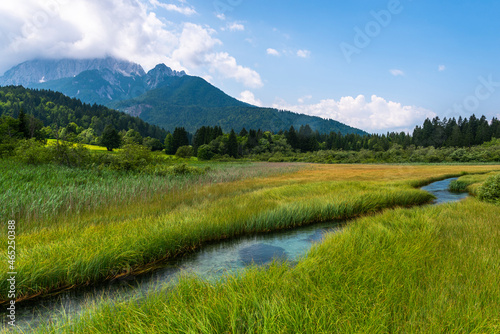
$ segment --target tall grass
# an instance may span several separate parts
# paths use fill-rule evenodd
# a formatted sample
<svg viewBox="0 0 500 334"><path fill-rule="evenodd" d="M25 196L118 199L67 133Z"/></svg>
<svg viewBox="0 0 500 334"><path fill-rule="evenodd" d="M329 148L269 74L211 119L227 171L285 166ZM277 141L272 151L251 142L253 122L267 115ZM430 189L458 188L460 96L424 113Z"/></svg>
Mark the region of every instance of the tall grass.
<svg viewBox="0 0 500 334"><path fill-rule="evenodd" d="M171 175L163 176L115 171L97 168L91 169L72 168L50 164L35 166L9 160L0 160L0 216L21 221L18 233L41 228L45 228L49 225L56 224L65 217L94 212L112 206L126 207L131 205L140 203L144 205L153 200L160 198L165 199L180 192L192 190L196 191L205 185L234 181L240 179L296 171L300 166L283 165L243 164L210 164L211 171L204 175Z"/></svg>
<svg viewBox="0 0 500 334"><path fill-rule="evenodd" d="M489 173L485 173L470 175L465 175L456 180L451 182L449 187L450 191L459 192L467 192L474 196L477 196L479 188L483 182L492 176L498 174L498 172L491 172Z"/></svg>
<svg viewBox="0 0 500 334"><path fill-rule="evenodd" d="M307 185L292 185L248 192L243 191L220 197L213 193L214 200L204 200L189 206L184 204L167 212L148 213L116 219L112 216L107 216L105 224L91 219L76 221L72 224L50 229L46 229L18 236L17 291L19 296L26 296L68 286L90 283L130 272L160 258L174 257L199 246L205 242L229 238L248 233L267 231L334 219L342 219L376 211L392 206L421 204L430 201L433 196L421 191L373 184L367 190L353 184L316 183ZM8 291L2 287L8 283L4 280L0 285L0 291Z"/></svg>
<svg viewBox="0 0 500 334"><path fill-rule="evenodd" d="M37 333L69 332L76 333L332 333L500 333L500 279L498 263L498 251L500 247L500 207L470 199L457 203L430 207L390 210L381 215L361 219L352 223L341 233L328 235L322 243L318 244L294 267L276 262L268 268L254 268L234 276L229 276L216 283L210 283L185 276L173 290L152 293L144 298L114 304L108 302L90 310L77 321L68 320L38 330Z"/></svg>
<svg viewBox="0 0 500 334"><path fill-rule="evenodd" d="M93 212L56 216L59 220L40 223L38 228L26 229L18 237L17 271L17 286L18 296L23 298L74 285L88 284L114 277L139 271L152 262L173 257L201 246L205 242L229 238L248 233L268 231L328 220L350 218L397 206L410 206L428 202L433 197L425 192L413 189L410 185L412 180L426 179L454 173L492 170L495 166L439 166L315 166L291 173L202 186L190 185L146 200L123 205L110 205ZM0 264L0 300L6 300L7 284L5 262ZM253 169L255 174L270 172L272 165L265 164ZM221 174L211 181L228 180L229 176Z"/></svg>

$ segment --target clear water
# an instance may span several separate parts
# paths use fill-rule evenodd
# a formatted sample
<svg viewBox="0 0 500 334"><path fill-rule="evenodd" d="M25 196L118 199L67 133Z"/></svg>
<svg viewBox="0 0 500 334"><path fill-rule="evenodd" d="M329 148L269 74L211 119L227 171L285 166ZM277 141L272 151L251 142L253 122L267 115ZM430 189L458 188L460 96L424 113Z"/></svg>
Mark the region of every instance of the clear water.
<svg viewBox="0 0 500 334"><path fill-rule="evenodd" d="M181 274L192 274L207 280L219 279L224 274L234 273L252 264L265 265L276 259L287 260L291 262L298 261L311 247L316 242L320 242L326 233L338 233L342 228L343 223L331 222L259 235L248 236L204 246L201 250L178 259L166 262L162 266L147 274L115 280L101 285L64 292L52 297L48 297L30 302L18 303L16 309L16 320L18 327L25 328L29 326L36 327L39 322L57 318L61 314L77 315L89 305L97 303L101 300L109 300L126 299L158 289L174 285ZM431 192L437 197L434 204L439 204L464 199L468 194L455 194L448 191L448 185L453 179L449 179L431 184L421 189ZM5 319L5 314L0 314L2 323Z"/></svg>
<svg viewBox="0 0 500 334"><path fill-rule="evenodd" d="M449 184L453 181L459 178L452 178L441 181L435 182L426 186L421 188L421 189L429 192L435 195L438 198L434 202L434 204L440 204L462 200L470 195L467 193L453 193L448 190Z"/></svg>

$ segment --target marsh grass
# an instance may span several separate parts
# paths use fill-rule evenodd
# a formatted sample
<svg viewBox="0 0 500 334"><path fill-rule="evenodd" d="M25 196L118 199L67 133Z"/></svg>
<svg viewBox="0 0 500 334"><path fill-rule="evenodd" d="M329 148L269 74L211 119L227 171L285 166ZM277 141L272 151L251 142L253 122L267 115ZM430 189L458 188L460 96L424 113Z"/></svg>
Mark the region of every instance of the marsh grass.
<svg viewBox="0 0 500 334"><path fill-rule="evenodd" d="M269 231L329 220L351 218L398 206L411 206L429 202L433 198L429 193L412 188L412 184L453 173L491 171L495 166L437 166L314 166L297 170L294 166L279 165L275 171L282 172L284 167L296 172L269 176L274 165L264 164L251 169L256 177L245 178L235 170L233 177L244 179L230 182L231 176L224 173L215 174L205 185L201 182L172 189L166 194L157 194L158 190L142 201L131 202L127 205L109 205L92 212L57 216L57 223L50 220L27 228L18 236L17 281L18 296L24 298L71 286L89 284L139 271L149 264L162 259L171 258L199 247L207 242L236 237L244 234ZM0 299L5 299L7 281L0 274Z"/></svg>
<svg viewBox="0 0 500 334"><path fill-rule="evenodd" d="M450 183L450 191L461 192L467 192L474 196L478 196L478 191L480 187L488 178L498 174L498 172L489 172L487 173L482 173L470 175L466 175L462 176L457 180Z"/></svg>
<svg viewBox="0 0 500 334"><path fill-rule="evenodd" d="M117 207L121 208L133 205L146 205L151 201L167 200L181 192L196 191L206 185L235 181L239 179L297 171L301 166L288 164L282 166L244 163L199 165L210 168L210 172L203 175L182 175L178 173L167 175L159 175L123 172L97 168L84 169L80 168L72 168L50 164L35 166L9 160L0 160L0 216L21 221L18 233L22 233L59 224L66 219L84 214L102 212L103 208Z"/></svg>
<svg viewBox="0 0 500 334"><path fill-rule="evenodd" d="M74 333L330 333L498 333L500 329L500 276L498 272L498 251L500 247L500 207L471 199L457 203L418 208L389 210L380 215L360 219L352 223L341 233L330 234L293 267L286 263L275 263L267 268L254 267L236 275L227 276L217 283L204 282L194 277L184 277L173 290L152 293L144 298L117 303L105 302L91 309L75 321L69 317L60 323L39 329L37 333L69 332Z"/></svg>

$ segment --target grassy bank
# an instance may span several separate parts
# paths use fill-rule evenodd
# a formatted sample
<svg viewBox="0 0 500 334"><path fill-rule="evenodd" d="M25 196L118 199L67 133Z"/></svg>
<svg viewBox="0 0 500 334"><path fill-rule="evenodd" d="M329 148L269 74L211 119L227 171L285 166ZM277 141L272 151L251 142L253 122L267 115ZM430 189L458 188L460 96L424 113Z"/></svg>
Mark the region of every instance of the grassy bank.
<svg viewBox="0 0 500 334"><path fill-rule="evenodd" d="M172 191L137 202L130 201L127 205L109 205L93 212L76 213L69 216L57 215L32 229L26 229L17 237L17 291L20 298L41 294L60 288L91 283L141 270L149 263L164 258L170 258L198 247L207 242L255 232L263 232L334 219L345 219L376 212L388 207L409 206L425 203L431 199L430 195L411 186L418 180L428 180L463 172L482 172L495 169L495 166L389 166L385 165L359 166L328 166L320 165L295 172L210 185L203 185ZM7 282L2 275L0 279L1 299L6 299Z"/></svg>
<svg viewBox="0 0 500 334"><path fill-rule="evenodd" d="M253 268L238 276L231 276L218 283L208 283L192 278L184 278L174 290L150 295L139 303L135 300L116 305L104 304L90 311L75 324L68 322L41 329L39 333L65 332L80 333L352 333L442 333L498 333L500 329L500 279L498 261L500 245L500 207L469 199L463 202L430 207L390 210L381 215L361 219L352 223L341 233L328 235L322 243L318 244L294 267L277 263L268 268Z"/></svg>

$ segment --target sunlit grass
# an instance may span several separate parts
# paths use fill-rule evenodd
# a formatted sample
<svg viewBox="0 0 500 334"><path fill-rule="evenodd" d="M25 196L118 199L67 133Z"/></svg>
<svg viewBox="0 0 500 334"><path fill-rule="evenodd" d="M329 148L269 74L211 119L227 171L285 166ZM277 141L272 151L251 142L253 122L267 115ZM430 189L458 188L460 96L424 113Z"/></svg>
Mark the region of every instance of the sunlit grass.
<svg viewBox="0 0 500 334"><path fill-rule="evenodd" d="M101 146L97 145L79 144L80 145L81 145L87 149L93 151L107 151L106 147ZM57 140L55 139L47 139L47 145L55 145L57 144ZM68 142L63 141L59 140L59 142L68 143ZM78 144L72 144L75 146Z"/></svg>
<svg viewBox="0 0 500 334"><path fill-rule="evenodd" d="M458 203L410 209L397 209L350 223L343 232L328 235L322 243L318 244L293 268L286 264L275 263L268 268L249 268L239 275L229 276L217 283L204 282L195 278L183 278L173 290L153 293L143 298L115 304L107 302L89 311L75 323L70 318L56 326L39 329L39 333L65 332L80 333L243 333L453 333L498 333L500 329L500 280L498 260L500 245L500 207L470 199Z"/></svg>
<svg viewBox="0 0 500 334"><path fill-rule="evenodd" d="M23 229L21 220L18 240L18 266L17 288L19 296L28 296L63 287L90 283L139 270L155 260L176 256L208 242L254 232L262 232L335 219L343 219L376 212L385 208L423 204L433 199L428 193L412 188L416 184L442 178L446 175L458 175L462 172L482 172L495 169L495 166L346 166L312 166L290 173L262 176L271 173L273 166L280 166L275 172L283 171L294 166L265 164L253 169L256 177L230 182L232 178L224 173L233 169L223 169L205 182L195 180L166 190L155 189L142 200L131 200L136 194L125 195L122 200L81 213L57 214L50 219ZM5 299L6 281L0 274L1 299ZM125 186L128 181L117 178L112 181ZM103 198L114 198L116 193L108 192ZM149 191L155 182L143 188Z"/></svg>
<svg viewBox="0 0 500 334"><path fill-rule="evenodd" d="M469 175L461 176L458 180L454 181L450 184L450 190L458 192L468 192L472 195L477 196L477 192L482 183L489 177L493 175L498 174L498 172L492 172L486 173Z"/></svg>

